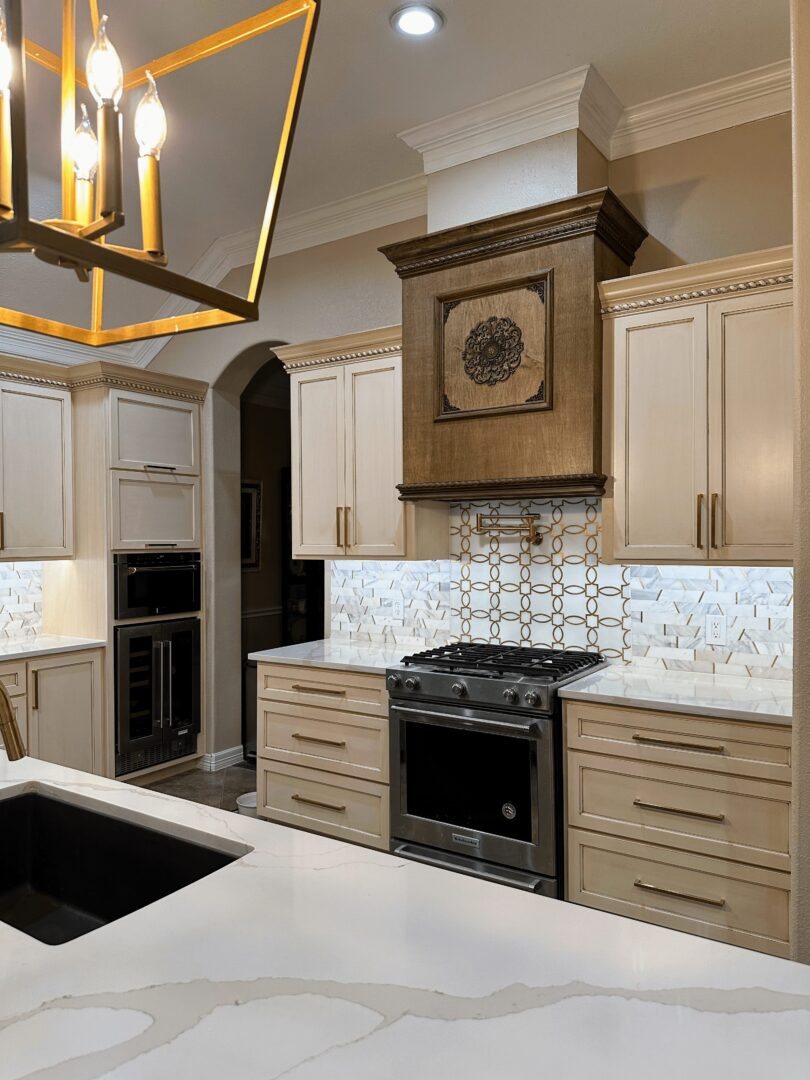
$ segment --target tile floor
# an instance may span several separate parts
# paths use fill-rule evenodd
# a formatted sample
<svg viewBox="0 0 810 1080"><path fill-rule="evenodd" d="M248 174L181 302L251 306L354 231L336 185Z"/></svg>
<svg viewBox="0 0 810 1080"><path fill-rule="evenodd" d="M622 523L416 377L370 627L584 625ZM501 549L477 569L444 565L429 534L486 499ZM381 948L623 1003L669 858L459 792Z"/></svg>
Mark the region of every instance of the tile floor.
<svg viewBox="0 0 810 1080"><path fill-rule="evenodd" d="M226 810L236 811L236 797L256 789L256 778L255 763L245 762L216 772L208 772L196 769L147 786L151 789L172 795L179 798Z"/></svg>

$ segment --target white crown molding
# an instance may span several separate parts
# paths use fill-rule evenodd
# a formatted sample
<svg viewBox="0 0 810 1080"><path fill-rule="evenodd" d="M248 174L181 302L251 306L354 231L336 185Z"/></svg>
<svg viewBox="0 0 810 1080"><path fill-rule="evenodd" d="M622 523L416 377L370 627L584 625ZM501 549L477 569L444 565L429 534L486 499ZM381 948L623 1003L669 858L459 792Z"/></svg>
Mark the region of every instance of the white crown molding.
<svg viewBox="0 0 810 1080"><path fill-rule="evenodd" d="M791 62L787 59L775 63L629 107L625 111L612 138L610 156L613 160L782 113L791 112Z"/></svg>
<svg viewBox="0 0 810 1080"><path fill-rule="evenodd" d="M595 69L587 65L402 132L398 137L423 156L425 174L429 174L567 131L579 128L606 156L609 151L610 139L622 113L622 105Z"/></svg>

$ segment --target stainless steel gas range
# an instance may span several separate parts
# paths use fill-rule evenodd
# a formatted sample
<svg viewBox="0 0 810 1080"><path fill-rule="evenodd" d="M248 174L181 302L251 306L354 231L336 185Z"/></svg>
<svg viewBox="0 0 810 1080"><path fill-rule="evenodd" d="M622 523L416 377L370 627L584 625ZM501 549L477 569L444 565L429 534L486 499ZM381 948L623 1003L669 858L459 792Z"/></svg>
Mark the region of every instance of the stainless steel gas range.
<svg viewBox="0 0 810 1080"><path fill-rule="evenodd" d="M563 895L562 725L558 688L606 663L600 654L460 643L414 654L386 671L390 702L391 783L391 831L394 852L414 859L555 897Z"/></svg>

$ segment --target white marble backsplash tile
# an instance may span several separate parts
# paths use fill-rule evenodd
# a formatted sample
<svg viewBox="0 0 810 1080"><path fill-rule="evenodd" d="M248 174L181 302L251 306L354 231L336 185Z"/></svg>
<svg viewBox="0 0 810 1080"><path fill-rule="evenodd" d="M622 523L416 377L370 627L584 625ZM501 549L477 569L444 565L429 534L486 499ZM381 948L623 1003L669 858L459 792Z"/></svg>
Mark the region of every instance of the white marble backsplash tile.
<svg viewBox="0 0 810 1080"><path fill-rule="evenodd" d="M793 573L791 568L680 566L612 566L601 563L601 500L584 498L535 502L469 503L451 509L450 560L423 563L335 561L331 570L332 636L374 644L438 644L453 639L599 651L613 659L632 660L641 666L753 677L789 678L792 670ZM491 515L537 514L542 543L532 546L527 538L495 533L478 536L474 530L476 513ZM728 640L723 648L707 644L705 628L707 614L726 616Z"/></svg>
<svg viewBox="0 0 810 1080"><path fill-rule="evenodd" d="M42 564L37 562L0 563L0 639L14 639L34 637L42 633Z"/></svg>

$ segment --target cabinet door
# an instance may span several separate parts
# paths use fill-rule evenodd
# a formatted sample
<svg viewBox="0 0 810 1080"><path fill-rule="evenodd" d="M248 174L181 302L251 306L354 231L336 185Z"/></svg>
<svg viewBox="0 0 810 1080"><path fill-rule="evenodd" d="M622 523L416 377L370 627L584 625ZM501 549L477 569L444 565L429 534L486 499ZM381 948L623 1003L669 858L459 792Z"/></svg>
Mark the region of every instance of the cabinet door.
<svg viewBox="0 0 810 1080"><path fill-rule="evenodd" d="M0 557L7 559L61 557L73 555L73 519L71 401L69 392L41 387L3 384L0 399L0 506L3 526L0 530Z"/></svg>
<svg viewBox="0 0 810 1080"><path fill-rule="evenodd" d="M103 767L103 702L101 680L101 653L72 653L42 658L28 663L29 751L32 757L88 772L101 772Z"/></svg>
<svg viewBox="0 0 810 1080"><path fill-rule="evenodd" d="M793 499L793 434L794 370L791 290L781 290L767 294L740 296L709 305L709 321L710 557L719 561L773 562L792 561Z"/></svg>
<svg viewBox="0 0 810 1080"><path fill-rule="evenodd" d="M405 555L404 504L399 501L396 485L403 480L401 356L392 356L348 365L345 370L346 416L346 531L347 553L352 556L372 559Z"/></svg>
<svg viewBox="0 0 810 1080"><path fill-rule="evenodd" d="M112 523L112 550L133 550L155 548L198 549L201 545L200 480L194 477L119 471L111 471Z"/></svg>
<svg viewBox="0 0 810 1080"><path fill-rule="evenodd" d="M619 318L614 325L614 425L613 436L615 557L622 561L686 561L707 559L706 499L707 481L707 318L705 306L698 305Z"/></svg>
<svg viewBox="0 0 810 1080"><path fill-rule="evenodd" d="M292 537L293 557L339 557L345 553L345 446L344 369L340 365L292 374L291 379L292 490Z"/></svg>
<svg viewBox="0 0 810 1080"><path fill-rule="evenodd" d="M163 690L164 698L165 738L172 738L199 733L201 729L201 677L200 622L197 618L163 623Z"/></svg>
<svg viewBox="0 0 810 1080"><path fill-rule="evenodd" d="M110 415L111 467L125 469L153 469L195 475L200 473L199 406L195 403L124 391L112 391L110 395Z"/></svg>
<svg viewBox="0 0 810 1080"><path fill-rule="evenodd" d="M162 745L166 695L162 622L117 627L115 631L116 701L116 754L120 756L155 748Z"/></svg>

